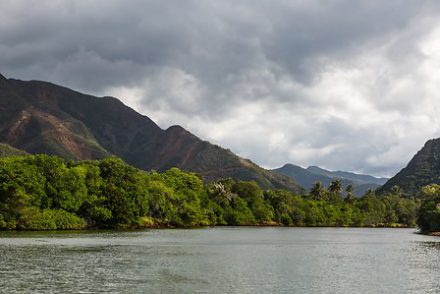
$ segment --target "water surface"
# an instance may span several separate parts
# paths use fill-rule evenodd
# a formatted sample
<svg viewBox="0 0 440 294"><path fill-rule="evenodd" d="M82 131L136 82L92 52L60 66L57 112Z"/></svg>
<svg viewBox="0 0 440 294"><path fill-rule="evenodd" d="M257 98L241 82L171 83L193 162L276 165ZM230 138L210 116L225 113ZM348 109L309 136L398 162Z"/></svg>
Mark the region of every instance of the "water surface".
<svg viewBox="0 0 440 294"><path fill-rule="evenodd" d="M413 229L316 228L315 228L211 228L192 230L157 230L130 232L89 232L23 233L6 232L0 233L0 293L345 293L440 293L440 238L415 234Z"/></svg>

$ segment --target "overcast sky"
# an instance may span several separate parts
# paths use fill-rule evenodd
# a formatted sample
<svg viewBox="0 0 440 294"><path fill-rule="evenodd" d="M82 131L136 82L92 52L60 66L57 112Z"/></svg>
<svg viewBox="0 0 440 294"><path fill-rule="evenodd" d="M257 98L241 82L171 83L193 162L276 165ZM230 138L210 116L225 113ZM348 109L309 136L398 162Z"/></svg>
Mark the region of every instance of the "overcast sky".
<svg viewBox="0 0 440 294"><path fill-rule="evenodd" d="M371 1L317 1L229 0L85 1L10 1L0 0L0 72L9 77L50 81L90 94L115 96L131 107L153 119L164 129L177 123L202 138L218 144L267 168L277 167L289 162L304 166L317 165L330 169L348 170L387 176L392 175L402 168L427 139L440 137L440 6L436 1Z"/></svg>

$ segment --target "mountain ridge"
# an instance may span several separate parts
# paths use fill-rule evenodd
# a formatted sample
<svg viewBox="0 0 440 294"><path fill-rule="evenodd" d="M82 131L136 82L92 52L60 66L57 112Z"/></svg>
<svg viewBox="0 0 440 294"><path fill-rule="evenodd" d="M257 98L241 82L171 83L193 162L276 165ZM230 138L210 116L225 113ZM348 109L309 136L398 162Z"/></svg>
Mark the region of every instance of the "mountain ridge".
<svg viewBox="0 0 440 294"><path fill-rule="evenodd" d="M284 188L300 193L304 190L291 179L260 167L251 161L237 156L229 150L202 140L182 127L175 125L163 130L147 116L137 112L114 97L97 97L72 90L68 88L44 81L23 81L15 79L6 79L3 75L0 79L0 141L30 153L46 153L52 155L57 155L70 160L99 159L112 155L119 156L128 163L142 169L163 171L172 167L178 167L185 170L199 173L204 180L211 181L229 177L240 180L255 181L263 188Z"/></svg>
<svg viewBox="0 0 440 294"><path fill-rule="evenodd" d="M354 193L358 196L362 196L370 189L374 190L379 187L385 182L386 178L377 178L372 176L343 171L330 171L317 166L310 166L306 168L289 163L279 168L272 170L290 177L306 189L310 189L315 182L320 182L325 186L329 186L331 182L336 179L340 179L344 188L351 183L354 189Z"/></svg>
<svg viewBox="0 0 440 294"><path fill-rule="evenodd" d="M338 170L334 171L327 170L322 168L318 166L310 166L306 168L306 169L311 172L317 174L321 174L326 175L333 178L338 177L355 181L367 183L374 183L379 185L383 185L388 179L389 178L381 177L376 177L371 175L363 174L352 172Z"/></svg>

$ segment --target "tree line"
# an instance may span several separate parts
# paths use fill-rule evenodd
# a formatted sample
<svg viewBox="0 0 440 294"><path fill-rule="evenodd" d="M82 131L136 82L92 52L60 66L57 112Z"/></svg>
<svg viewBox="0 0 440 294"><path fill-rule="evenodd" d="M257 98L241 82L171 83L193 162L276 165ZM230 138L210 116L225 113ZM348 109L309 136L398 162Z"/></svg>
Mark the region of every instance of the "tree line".
<svg viewBox="0 0 440 294"><path fill-rule="evenodd" d="M416 226L420 199L401 197L398 189L380 197L370 190L360 198L355 197L352 187L347 187L345 198L342 194L341 182L335 179L328 188L317 182L307 195L297 195L289 191L281 190L262 190L256 183L226 179L211 183L204 183L198 174L183 171L176 168L160 173L154 171L146 172L135 168L114 157L91 161L67 162L57 156L38 155L8 157L0 159L0 230L40 230L104 228L183 227L191 227L225 225L341 226Z"/></svg>

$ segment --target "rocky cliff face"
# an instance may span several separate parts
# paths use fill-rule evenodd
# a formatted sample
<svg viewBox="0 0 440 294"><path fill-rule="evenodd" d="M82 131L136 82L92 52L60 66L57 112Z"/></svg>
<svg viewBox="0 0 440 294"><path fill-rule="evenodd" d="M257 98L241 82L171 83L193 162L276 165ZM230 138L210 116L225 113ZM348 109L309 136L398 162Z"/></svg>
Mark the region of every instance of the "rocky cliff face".
<svg viewBox="0 0 440 294"><path fill-rule="evenodd" d="M129 163L141 169L162 171L175 166L185 170L198 172L207 181L230 177L243 180L254 180L264 188L286 188L298 192L303 191L294 181L285 176L263 169L250 161L242 158L225 149L202 140L179 126L173 126L164 131L147 117L126 106L116 98L108 97L100 98L84 94L46 82L9 79L0 76L0 141L31 153L44 153L61 156L67 159L97 159L112 155L119 156Z"/></svg>

